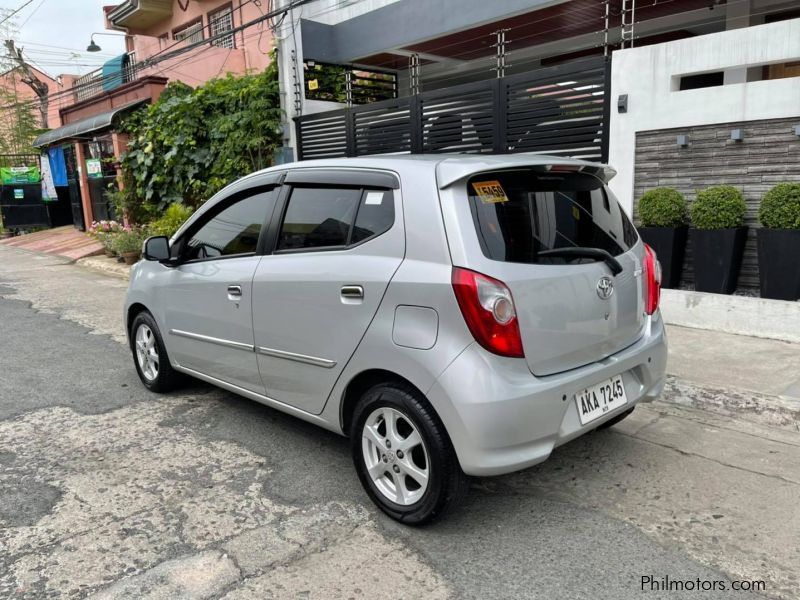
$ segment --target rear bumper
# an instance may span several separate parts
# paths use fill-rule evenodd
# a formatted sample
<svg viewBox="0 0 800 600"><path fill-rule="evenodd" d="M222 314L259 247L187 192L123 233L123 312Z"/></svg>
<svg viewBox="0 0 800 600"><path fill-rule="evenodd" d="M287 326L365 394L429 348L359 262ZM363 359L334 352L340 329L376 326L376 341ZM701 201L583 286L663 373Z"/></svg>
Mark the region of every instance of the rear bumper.
<svg viewBox="0 0 800 600"><path fill-rule="evenodd" d="M667 342L662 319L658 313L648 323L644 335L633 345L602 361L563 373L544 377L536 377L531 374L524 360L499 357L488 352L475 343L466 349L440 376L427 395L445 424L465 474L480 476L496 475L516 471L536 464L548 458L553 448L596 428L601 424L642 401L653 401L663 391L667 356ZM584 426L580 422L573 394L620 373L629 403Z"/></svg>

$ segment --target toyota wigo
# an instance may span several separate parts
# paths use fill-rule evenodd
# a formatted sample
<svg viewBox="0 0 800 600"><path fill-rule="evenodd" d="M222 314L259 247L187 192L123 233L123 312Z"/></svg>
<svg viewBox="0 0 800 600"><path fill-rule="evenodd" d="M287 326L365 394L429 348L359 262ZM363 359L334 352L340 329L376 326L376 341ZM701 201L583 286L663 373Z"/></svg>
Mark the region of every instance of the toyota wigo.
<svg viewBox="0 0 800 600"><path fill-rule="evenodd" d="M660 266L652 250L646 246L606 185L614 170L598 164L550 156L523 154L499 156L393 156L311 161L270 168L242 178L214 196L169 240L159 236L146 241L143 259L132 269L124 316L135 366L144 385L156 393L173 388L186 374L350 437L356 471L369 497L392 518L408 523L428 522L454 506L467 488L467 476L489 476L523 469L546 459L556 446L627 416L639 401L652 401L663 389L668 344L659 310Z"/></svg>

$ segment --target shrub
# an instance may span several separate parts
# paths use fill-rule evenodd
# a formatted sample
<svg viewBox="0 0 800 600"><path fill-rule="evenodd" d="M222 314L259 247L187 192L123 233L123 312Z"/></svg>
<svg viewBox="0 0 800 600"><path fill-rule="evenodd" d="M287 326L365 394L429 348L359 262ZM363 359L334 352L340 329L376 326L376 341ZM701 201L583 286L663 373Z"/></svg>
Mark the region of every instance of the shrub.
<svg viewBox="0 0 800 600"><path fill-rule="evenodd" d="M669 188L655 188L644 193L639 201L638 208L639 216L643 226L648 227L679 227L689 223L688 205L683 195L675 189Z"/></svg>
<svg viewBox="0 0 800 600"><path fill-rule="evenodd" d="M192 208L180 203L175 203L170 205L161 217L147 225L146 232L148 236L164 236L171 238L184 222L194 213Z"/></svg>
<svg viewBox="0 0 800 600"><path fill-rule="evenodd" d="M758 215L760 223L765 227L773 229L800 229L800 183L779 183L766 193L762 200Z"/></svg>
<svg viewBox="0 0 800 600"><path fill-rule="evenodd" d="M746 205L743 195L740 190L732 186L721 185L707 188L698 192L697 196L691 207L691 221L695 228L708 230L734 228L743 226L746 209Z"/></svg>
<svg viewBox="0 0 800 600"><path fill-rule="evenodd" d="M144 236L141 231L133 229L125 229L119 232L110 234L110 246L113 251L121 255L128 252L140 252L143 244Z"/></svg>
<svg viewBox="0 0 800 600"><path fill-rule="evenodd" d="M170 83L155 103L127 116L121 124L122 131L129 134L128 149L120 159L125 183L125 204L128 214L158 215L171 204L177 202L196 207L234 179L271 165L274 150L281 145L281 116L277 60L273 60L264 72L236 77L231 75L210 80L194 89L179 82Z"/></svg>

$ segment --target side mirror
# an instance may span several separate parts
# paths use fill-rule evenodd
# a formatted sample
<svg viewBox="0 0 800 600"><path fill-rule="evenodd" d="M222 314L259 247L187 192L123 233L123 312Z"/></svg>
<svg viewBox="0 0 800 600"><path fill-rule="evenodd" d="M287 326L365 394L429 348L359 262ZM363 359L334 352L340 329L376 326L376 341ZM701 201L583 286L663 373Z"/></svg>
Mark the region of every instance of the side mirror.
<svg viewBox="0 0 800 600"><path fill-rule="evenodd" d="M150 261L166 261L170 259L169 239L165 236L154 236L145 240L143 247L143 259Z"/></svg>

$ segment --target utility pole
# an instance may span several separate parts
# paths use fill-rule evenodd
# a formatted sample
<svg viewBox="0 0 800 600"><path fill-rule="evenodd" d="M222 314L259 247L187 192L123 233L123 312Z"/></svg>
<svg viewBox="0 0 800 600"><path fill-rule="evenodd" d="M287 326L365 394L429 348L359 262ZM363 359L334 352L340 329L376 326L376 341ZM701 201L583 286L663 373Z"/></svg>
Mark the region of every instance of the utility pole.
<svg viewBox="0 0 800 600"><path fill-rule="evenodd" d="M22 50L16 47L14 40L8 39L5 42L9 57L19 68L21 76L21 81L30 87L36 94L39 99L39 109L41 117L42 128L48 128L48 122L49 88L44 82L39 79L24 59L22 55Z"/></svg>

